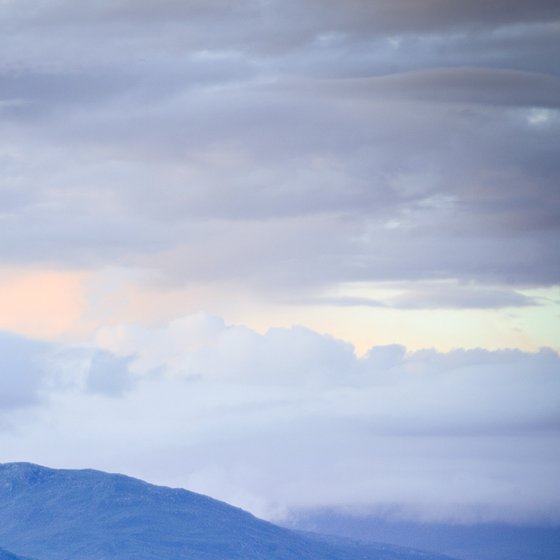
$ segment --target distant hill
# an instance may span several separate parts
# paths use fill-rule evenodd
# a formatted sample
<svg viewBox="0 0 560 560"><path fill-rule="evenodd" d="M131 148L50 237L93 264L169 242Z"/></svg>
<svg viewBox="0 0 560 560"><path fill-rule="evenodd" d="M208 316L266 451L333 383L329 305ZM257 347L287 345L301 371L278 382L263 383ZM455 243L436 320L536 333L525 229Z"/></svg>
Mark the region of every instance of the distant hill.
<svg viewBox="0 0 560 560"><path fill-rule="evenodd" d="M391 546L375 544L365 545L343 540L295 532L258 519L246 512L210 498L184 490L155 486L130 477L91 470L56 470L25 463L9 463L0 466L0 546L17 554L41 560L333 560L444 560L444 556ZM8 554L0 560L22 560Z"/></svg>

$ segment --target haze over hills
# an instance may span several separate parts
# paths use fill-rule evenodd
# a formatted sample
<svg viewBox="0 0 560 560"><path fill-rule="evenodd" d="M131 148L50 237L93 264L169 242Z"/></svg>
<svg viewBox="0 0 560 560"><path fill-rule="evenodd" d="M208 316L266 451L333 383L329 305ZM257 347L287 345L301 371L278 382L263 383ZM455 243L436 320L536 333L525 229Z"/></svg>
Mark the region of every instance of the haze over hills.
<svg viewBox="0 0 560 560"><path fill-rule="evenodd" d="M560 556L560 525L541 522L540 524L475 523L467 524L388 519L380 516L361 514L332 510L319 510L312 512L301 512L291 520L290 527L305 530L331 534L362 541L378 541L403 546L423 549L450 555L459 560L557 560Z"/></svg>
<svg viewBox="0 0 560 560"><path fill-rule="evenodd" d="M393 546L376 544L367 545L330 537L295 532L258 519L244 511L204 496L184 490L156 486L126 476L90 470L56 470L25 463L8 463L0 466L0 545L16 554L31 556L38 560L60 560L72 558L83 560L157 560L174 559L225 560L443 560L448 557ZM7 553L0 560L18 560Z"/></svg>

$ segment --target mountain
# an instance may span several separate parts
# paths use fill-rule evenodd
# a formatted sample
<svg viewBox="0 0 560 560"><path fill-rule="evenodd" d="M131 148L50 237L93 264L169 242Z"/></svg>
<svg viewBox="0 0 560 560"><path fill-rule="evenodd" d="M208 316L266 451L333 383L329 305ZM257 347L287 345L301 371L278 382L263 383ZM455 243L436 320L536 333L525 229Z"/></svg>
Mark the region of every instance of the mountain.
<svg viewBox="0 0 560 560"><path fill-rule="evenodd" d="M56 470L25 463L9 463L0 466L0 546L21 555L34 557L38 560L336 560L443 560L448 557L388 545L355 543L351 541L292 531L258 519L244 511L204 496L184 490L156 486L126 476L90 470ZM8 555L4 560L15 560Z"/></svg>
<svg viewBox="0 0 560 560"><path fill-rule="evenodd" d="M18 556L0 548L0 560L30 560L30 559L22 557L23 556Z"/></svg>

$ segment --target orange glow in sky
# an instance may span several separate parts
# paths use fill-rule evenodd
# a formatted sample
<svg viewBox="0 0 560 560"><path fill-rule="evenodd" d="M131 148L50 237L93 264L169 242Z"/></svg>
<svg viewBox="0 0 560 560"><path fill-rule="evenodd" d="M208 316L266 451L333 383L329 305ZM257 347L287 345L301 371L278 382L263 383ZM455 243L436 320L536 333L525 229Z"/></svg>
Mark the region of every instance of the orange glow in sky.
<svg viewBox="0 0 560 560"><path fill-rule="evenodd" d="M76 271L71 272L33 269L0 269L0 329L12 331L31 337L52 339L62 336L75 328L83 312L85 281L88 277L87 273Z"/></svg>

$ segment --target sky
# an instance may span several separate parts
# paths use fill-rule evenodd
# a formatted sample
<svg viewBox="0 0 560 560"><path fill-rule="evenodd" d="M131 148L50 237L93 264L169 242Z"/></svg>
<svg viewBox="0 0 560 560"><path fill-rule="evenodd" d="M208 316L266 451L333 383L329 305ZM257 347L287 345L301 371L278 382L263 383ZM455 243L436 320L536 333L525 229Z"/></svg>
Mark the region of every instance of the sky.
<svg viewBox="0 0 560 560"><path fill-rule="evenodd" d="M306 508L337 507L409 519L464 522L560 522L560 355L560 157L560 3L541 0L110 0L0 0L0 461L26 460L59 467L94 467L203 492L278 521Z"/></svg>

